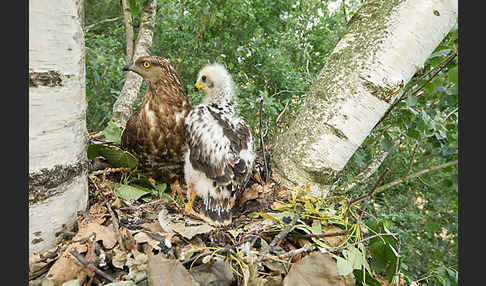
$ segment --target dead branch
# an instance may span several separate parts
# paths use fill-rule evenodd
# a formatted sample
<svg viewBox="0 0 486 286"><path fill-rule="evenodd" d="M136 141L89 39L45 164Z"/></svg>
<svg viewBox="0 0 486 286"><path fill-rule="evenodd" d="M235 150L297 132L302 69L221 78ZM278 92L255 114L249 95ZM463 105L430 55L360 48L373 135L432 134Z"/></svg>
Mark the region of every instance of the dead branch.
<svg viewBox="0 0 486 286"><path fill-rule="evenodd" d="M396 233L380 233L371 236L352 244L349 244L345 246L339 248L328 250L323 251L322 253L330 253L339 251L355 246L359 244L380 236L391 236L395 238L399 235Z"/></svg>
<svg viewBox="0 0 486 286"><path fill-rule="evenodd" d="M378 169L383 163L384 161L387 157L389 153L389 152L385 151L381 151L377 156L378 156L375 160L368 165L365 170L358 174L352 182L348 184L343 184L340 186L336 188L341 189L343 193L348 191L358 184L362 184L363 183L371 177Z"/></svg>
<svg viewBox="0 0 486 286"><path fill-rule="evenodd" d="M263 96L260 100L259 119L259 123L260 143L263 157L264 161L264 170L265 172L264 179L266 185L268 182L268 168L266 156L265 152L265 148L263 136L262 131L263 133L262 118L263 100Z"/></svg>
<svg viewBox="0 0 486 286"><path fill-rule="evenodd" d="M365 198L370 198L372 195L376 190L378 185L384 177L388 171L388 169L385 169L382 173L379 178L376 182L372 189L366 194L359 197L350 201L348 205L350 206L356 202L361 200Z"/></svg>
<svg viewBox="0 0 486 286"><path fill-rule="evenodd" d="M76 251L71 251L70 253L81 263L87 268L92 270L97 274L110 281L111 282L119 282L113 278L109 275L104 272L95 266L89 263L87 263L86 259Z"/></svg>
<svg viewBox="0 0 486 286"><path fill-rule="evenodd" d="M316 247L311 243L307 243L301 248L290 251L283 254L278 257L282 258L293 257L304 252L310 251L314 249Z"/></svg>
<svg viewBox="0 0 486 286"><path fill-rule="evenodd" d="M347 230L343 230L345 231L330 233L312 234L294 234L295 236L305 238L313 238L311 237L319 238L330 237L339 236L343 236L349 234L349 231Z"/></svg>
<svg viewBox="0 0 486 286"><path fill-rule="evenodd" d="M302 211L302 208L298 208L292 220L284 230L280 232L277 236L275 236L271 243L270 242L269 247L270 249L274 247L279 244L281 240L287 236L295 225L299 218Z"/></svg>
<svg viewBox="0 0 486 286"><path fill-rule="evenodd" d="M111 216L113 223L114 229L117 239L118 242L123 252L126 252L126 248L125 248L121 234L119 230L119 225L118 220L115 215L112 209L111 210L110 202L106 202L106 205L109 212Z"/></svg>
<svg viewBox="0 0 486 286"><path fill-rule="evenodd" d="M358 219L358 225L360 225L362 217L370 201L373 194L378 186L384 178L389 170L386 168L382 173L377 181L366 197L367 199L365 202Z"/></svg>

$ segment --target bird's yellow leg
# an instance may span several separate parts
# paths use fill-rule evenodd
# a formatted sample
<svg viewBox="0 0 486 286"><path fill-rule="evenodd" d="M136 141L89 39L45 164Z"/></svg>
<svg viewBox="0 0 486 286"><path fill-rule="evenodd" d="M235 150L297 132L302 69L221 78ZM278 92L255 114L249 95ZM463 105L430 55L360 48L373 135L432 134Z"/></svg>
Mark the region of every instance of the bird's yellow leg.
<svg viewBox="0 0 486 286"><path fill-rule="evenodd" d="M230 201L229 205L230 207L231 210L235 204L236 200L235 198L234 200Z"/></svg>
<svg viewBox="0 0 486 286"><path fill-rule="evenodd" d="M176 193L178 194L180 199L183 201L184 201L183 191L178 180L176 180L176 181L170 184L170 187L172 192L172 196L175 201L175 197Z"/></svg>
<svg viewBox="0 0 486 286"><path fill-rule="evenodd" d="M201 218L200 214L196 212L193 208L193 204L196 196L196 192L193 190L189 190L187 191L191 191L190 197L188 202L186 203L185 204L185 211L186 213L194 216L198 218Z"/></svg>

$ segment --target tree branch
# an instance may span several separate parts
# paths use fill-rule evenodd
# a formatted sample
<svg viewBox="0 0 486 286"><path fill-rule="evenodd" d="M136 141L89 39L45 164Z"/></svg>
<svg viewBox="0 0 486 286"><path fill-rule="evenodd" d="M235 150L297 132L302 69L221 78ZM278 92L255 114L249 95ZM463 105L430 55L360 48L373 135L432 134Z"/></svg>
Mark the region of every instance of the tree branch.
<svg viewBox="0 0 486 286"><path fill-rule="evenodd" d="M129 63L132 59L133 55L134 43L134 34L132 18L131 13L131 9L130 5L129 0L121 0L123 14L125 26L126 34L126 62Z"/></svg>
<svg viewBox="0 0 486 286"><path fill-rule="evenodd" d="M105 19L95 23L89 25L85 27L85 32L89 31L89 29L90 29L97 25L110 22L116 21L120 19L122 17L114 17L116 18Z"/></svg>
<svg viewBox="0 0 486 286"><path fill-rule="evenodd" d="M132 112L132 107L136 99L142 83L142 77L133 72L127 72L126 76L126 80L118 98L113 106L112 121L123 130L126 124L126 123ZM156 0L146 0L144 3L140 18L140 28L138 33L132 58L136 59L141 56L149 56L152 44L153 32L155 23L156 9Z"/></svg>
<svg viewBox="0 0 486 286"><path fill-rule="evenodd" d="M458 160L454 160L456 161L451 161L444 164L443 164L425 169L397 180L393 181L393 182L383 185L377 188L375 192L377 194L382 192L390 188L407 181L416 177L418 177L430 172L435 171L455 165L458 163Z"/></svg>

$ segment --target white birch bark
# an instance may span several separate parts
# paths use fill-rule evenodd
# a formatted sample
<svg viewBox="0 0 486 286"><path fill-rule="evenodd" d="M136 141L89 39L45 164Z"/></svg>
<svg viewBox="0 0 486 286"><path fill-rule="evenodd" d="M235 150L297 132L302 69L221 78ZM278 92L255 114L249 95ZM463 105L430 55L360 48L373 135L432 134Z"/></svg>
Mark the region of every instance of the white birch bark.
<svg viewBox="0 0 486 286"><path fill-rule="evenodd" d="M276 180L288 186L303 185L311 182L311 189L316 195L326 192L348 161L392 103L396 96L401 84L405 85L457 22L458 0L369 0L361 7L348 23L347 31L327 60L316 81L306 95L304 102L292 116L287 126L276 131L270 143L272 154L272 171Z"/></svg>
<svg viewBox="0 0 486 286"><path fill-rule="evenodd" d="M51 0L29 0L29 174L29 255L35 252L41 252L55 245L56 241L55 233L62 229L63 225L70 226L75 222L77 212L86 208L88 196L86 147L87 142L85 84L85 55L83 27L84 23L83 0L73 1Z"/></svg>
<svg viewBox="0 0 486 286"><path fill-rule="evenodd" d="M135 102L139 91L142 84L143 78L134 72L126 72L126 80L119 96L113 106L112 121L121 128L124 129L127 121L132 112L132 107ZM152 44L153 33L155 22L156 10L157 4L155 0L146 0L143 7L141 14L140 26L135 45L133 59L134 60L141 56L149 56Z"/></svg>

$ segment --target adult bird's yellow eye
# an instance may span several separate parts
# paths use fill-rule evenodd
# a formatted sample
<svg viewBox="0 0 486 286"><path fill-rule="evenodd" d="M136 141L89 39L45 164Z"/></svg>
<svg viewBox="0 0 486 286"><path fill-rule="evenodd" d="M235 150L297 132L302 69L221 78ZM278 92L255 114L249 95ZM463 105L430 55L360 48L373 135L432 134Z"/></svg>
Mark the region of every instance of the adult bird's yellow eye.
<svg viewBox="0 0 486 286"><path fill-rule="evenodd" d="M150 67L150 63L148 62L144 62L143 65L145 68L149 68Z"/></svg>

